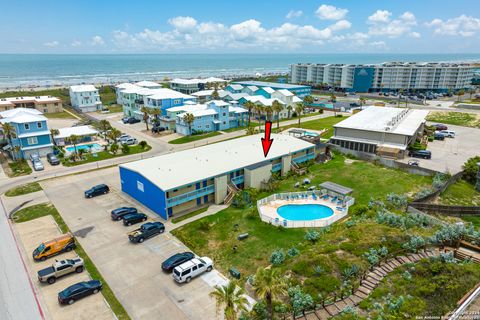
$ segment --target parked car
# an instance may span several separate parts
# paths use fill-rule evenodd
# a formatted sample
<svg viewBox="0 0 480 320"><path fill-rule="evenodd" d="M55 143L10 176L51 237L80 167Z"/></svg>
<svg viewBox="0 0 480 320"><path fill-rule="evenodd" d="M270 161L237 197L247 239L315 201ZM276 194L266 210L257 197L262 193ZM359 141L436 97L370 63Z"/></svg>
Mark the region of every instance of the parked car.
<svg viewBox="0 0 480 320"><path fill-rule="evenodd" d="M71 305L76 301L87 296L98 293L102 288L102 283L98 280L91 280L89 281L80 282L68 287L62 291L58 293L58 300L60 304L67 304Z"/></svg>
<svg viewBox="0 0 480 320"><path fill-rule="evenodd" d="M127 134L122 134L118 139L117 137L117 142L120 142L126 139L131 138L131 136Z"/></svg>
<svg viewBox="0 0 480 320"><path fill-rule="evenodd" d="M55 283L56 279L63 276L74 272L79 273L83 272L84 268L84 260L78 257L77 258L58 261L51 266L38 271L38 278L40 282L46 282L49 284Z"/></svg>
<svg viewBox="0 0 480 320"><path fill-rule="evenodd" d="M196 256L191 252L184 252L182 253L178 253L173 255L167 259L162 263L162 267L163 271L167 272L171 272L174 268L194 258Z"/></svg>
<svg viewBox="0 0 480 320"><path fill-rule="evenodd" d="M111 216L112 220L117 221L122 220L125 215L130 214L136 213L138 212L136 208L132 207L121 207L111 211Z"/></svg>
<svg viewBox="0 0 480 320"><path fill-rule="evenodd" d="M455 138L456 133L454 132L456 131L448 130L441 130L443 131L439 131L447 137L451 138Z"/></svg>
<svg viewBox="0 0 480 320"><path fill-rule="evenodd" d="M409 154L410 157L414 157L427 159L431 159L431 151L425 150L412 150L414 151L410 151Z"/></svg>
<svg viewBox="0 0 480 320"><path fill-rule="evenodd" d="M123 117L122 120L123 123L126 124L127 124L129 119L131 118L129 117Z"/></svg>
<svg viewBox="0 0 480 320"><path fill-rule="evenodd" d="M68 252L72 250L76 247L76 243L74 238L72 234L68 233L63 235L52 240L47 241L42 243L32 252L32 256L35 261L44 261L48 258L63 252Z"/></svg>
<svg viewBox="0 0 480 320"><path fill-rule="evenodd" d="M445 135L443 133L439 132L435 132L434 135L434 140L439 140L443 141L445 139Z"/></svg>
<svg viewBox="0 0 480 320"><path fill-rule="evenodd" d="M417 160L409 160L408 163L408 165L413 166L417 166L418 168L419 164L419 161Z"/></svg>
<svg viewBox="0 0 480 320"><path fill-rule="evenodd" d="M44 170L44 168L43 163L39 160L33 161L33 164L32 164L35 171L40 171Z"/></svg>
<svg viewBox="0 0 480 320"><path fill-rule="evenodd" d="M213 268L213 262L210 258L206 257L202 257L200 258L195 258L188 261L174 268L173 273L173 277L177 282L181 283L185 282L190 283L191 279L205 272L210 272Z"/></svg>
<svg viewBox="0 0 480 320"><path fill-rule="evenodd" d="M110 191L108 186L105 184L99 184L85 191L85 197L87 198L91 198L99 195L106 194Z"/></svg>
<svg viewBox="0 0 480 320"><path fill-rule="evenodd" d="M33 165L33 162L38 161L40 161L40 157L39 154L35 153L31 153L29 157Z"/></svg>
<svg viewBox="0 0 480 320"><path fill-rule="evenodd" d="M158 127L154 127L151 129L152 133L157 133L162 132L166 130L164 127L160 127L156 126Z"/></svg>
<svg viewBox="0 0 480 320"><path fill-rule="evenodd" d="M130 117L127 122L128 124L132 124L141 122L142 121L133 117Z"/></svg>
<svg viewBox="0 0 480 320"><path fill-rule="evenodd" d="M435 131L439 131L448 130L448 127L446 125L440 124L433 124L432 126L437 130Z"/></svg>
<svg viewBox="0 0 480 320"><path fill-rule="evenodd" d="M48 153L47 156L47 161L52 165L58 165L60 164L60 160L57 157L57 156L52 153Z"/></svg>
<svg viewBox="0 0 480 320"><path fill-rule="evenodd" d="M165 227L163 223L159 222L149 222L144 224L139 228L133 231L128 234L129 240L132 242L141 243L146 239L160 234L164 232L165 231Z"/></svg>
<svg viewBox="0 0 480 320"><path fill-rule="evenodd" d="M133 145L137 144L138 142L136 138L131 137L127 139L121 141L122 144Z"/></svg>
<svg viewBox="0 0 480 320"><path fill-rule="evenodd" d="M146 221L148 217L147 216L146 214L140 213L136 212L138 213L130 213L123 216L123 223L125 226L129 226L143 221Z"/></svg>

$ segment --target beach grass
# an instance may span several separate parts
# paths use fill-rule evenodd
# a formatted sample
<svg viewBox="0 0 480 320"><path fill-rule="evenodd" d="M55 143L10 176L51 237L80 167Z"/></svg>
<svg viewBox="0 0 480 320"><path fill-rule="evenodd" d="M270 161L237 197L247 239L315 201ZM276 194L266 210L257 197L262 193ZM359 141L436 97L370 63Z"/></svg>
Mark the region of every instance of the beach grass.
<svg viewBox="0 0 480 320"><path fill-rule="evenodd" d="M33 182L31 183L30 183L15 187L5 192L5 196L11 197L23 195L35 192L42 190L42 188L38 182Z"/></svg>
<svg viewBox="0 0 480 320"><path fill-rule="evenodd" d="M8 163L10 171L11 172L6 172L9 177L16 177L24 175L27 175L32 173L32 169L29 165L27 161L25 159L21 159L16 161Z"/></svg>
<svg viewBox="0 0 480 320"><path fill-rule="evenodd" d="M432 112L428 115L427 120L433 122L438 122L444 124L449 124L461 126L472 127L480 127L480 120L476 114L471 113L457 112L452 111L450 112Z"/></svg>
<svg viewBox="0 0 480 320"><path fill-rule="evenodd" d="M64 111L56 113L45 113L44 116L50 119L58 118L65 119L76 119L71 113Z"/></svg>
<svg viewBox="0 0 480 320"><path fill-rule="evenodd" d="M346 117L337 115L335 118L335 116L327 117L309 121L300 121L300 129L307 129L321 131L319 130L327 129L327 131L322 134L322 138L330 138L334 134L333 125L345 120ZM298 122L281 128L283 130L290 128L295 128L299 127Z"/></svg>
<svg viewBox="0 0 480 320"><path fill-rule="evenodd" d="M171 221L174 224L190 218L200 214L207 211L208 210L208 206L203 208L202 208L181 216L179 217L173 217Z"/></svg>

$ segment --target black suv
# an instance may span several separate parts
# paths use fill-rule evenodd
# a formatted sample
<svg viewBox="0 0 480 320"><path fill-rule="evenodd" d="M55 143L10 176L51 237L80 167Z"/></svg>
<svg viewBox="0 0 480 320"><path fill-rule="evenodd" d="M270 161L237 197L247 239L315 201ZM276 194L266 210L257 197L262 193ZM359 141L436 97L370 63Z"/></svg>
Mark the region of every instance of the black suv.
<svg viewBox="0 0 480 320"><path fill-rule="evenodd" d="M59 159L52 153L48 153L47 156L47 161L52 165L59 165L60 163Z"/></svg>
<svg viewBox="0 0 480 320"><path fill-rule="evenodd" d="M141 213L131 213L123 216L123 224L126 226L130 226L137 223L144 221L146 221L148 217L145 214Z"/></svg>
<svg viewBox="0 0 480 320"><path fill-rule="evenodd" d="M101 185L97 185L85 191L85 197L87 198L91 198L99 195L106 194L110 191L108 186L104 184L99 184Z"/></svg>
<svg viewBox="0 0 480 320"><path fill-rule="evenodd" d="M136 213L138 212L136 208L132 207L121 207L111 211L111 216L112 220L117 221L121 220L124 216L128 214Z"/></svg>
<svg viewBox="0 0 480 320"><path fill-rule="evenodd" d="M98 280L91 280L77 283L69 287L58 293L58 300L60 304L67 304L72 305L75 301L87 296L98 293L102 288L102 283Z"/></svg>
<svg viewBox="0 0 480 320"><path fill-rule="evenodd" d="M175 267L180 265L185 262L189 261L195 257L193 253L191 252L184 252L182 253L178 253L173 255L167 259L162 263L162 267L163 271L168 272L172 272L172 271Z"/></svg>
<svg viewBox="0 0 480 320"><path fill-rule="evenodd" d="M414 157L427 159L431 159L431 151L425 150L412 150L414 151L410 151L409 154L410 157Z"/></svg>

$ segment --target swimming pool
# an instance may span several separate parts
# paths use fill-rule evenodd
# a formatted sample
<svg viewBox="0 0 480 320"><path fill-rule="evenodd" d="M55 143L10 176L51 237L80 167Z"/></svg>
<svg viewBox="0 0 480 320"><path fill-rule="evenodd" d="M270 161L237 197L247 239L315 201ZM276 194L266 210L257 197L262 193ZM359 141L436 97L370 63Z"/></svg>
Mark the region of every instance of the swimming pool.
<svg viewBox="0 0 480 320"><path fill-rule="evenodd" d="M299 221L300 220L313 220L325 218L332 216L335 213L332 209L324 205L318 204L287 204L289 205L284 205L277 208L277 212L279 216L287 220Z"/></svg>
<svg viewBox="0 0 480 320"><path fill-rule="evenodd" d="M88 150L100 151L102 150L102 146L100 144L96 143L91 143L93 144L81 145L80 145L76 147L77 151L79 150L90 151ZM71 147L67 147L65 148L67 152L74 152L75 150L75 149L72 145Z"/></svg>
<svg viewBox="0 0 480 320"><path fill-rule="evenodd" d="M303 134L306 136L310 136L315 137L319 136L319 134L314 132L307 132L307 131Z"/></svg>

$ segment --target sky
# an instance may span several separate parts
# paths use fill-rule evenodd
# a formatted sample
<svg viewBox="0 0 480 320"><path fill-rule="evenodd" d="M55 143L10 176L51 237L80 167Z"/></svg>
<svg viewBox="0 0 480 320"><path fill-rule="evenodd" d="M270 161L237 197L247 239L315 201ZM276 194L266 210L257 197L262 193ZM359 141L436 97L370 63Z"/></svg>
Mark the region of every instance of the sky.
<svg viewBox="0 0 480 320"><path fill-rule="evenodd" d="M262 0L222 1L196 0L164 1L130 0L79 0L75 1L31 0L14 1L0 0L2 15L0 22L0 53L333 53L480 53L480 0L386 0L380 1L358 0L330 1L290 0Z"/></svg>

